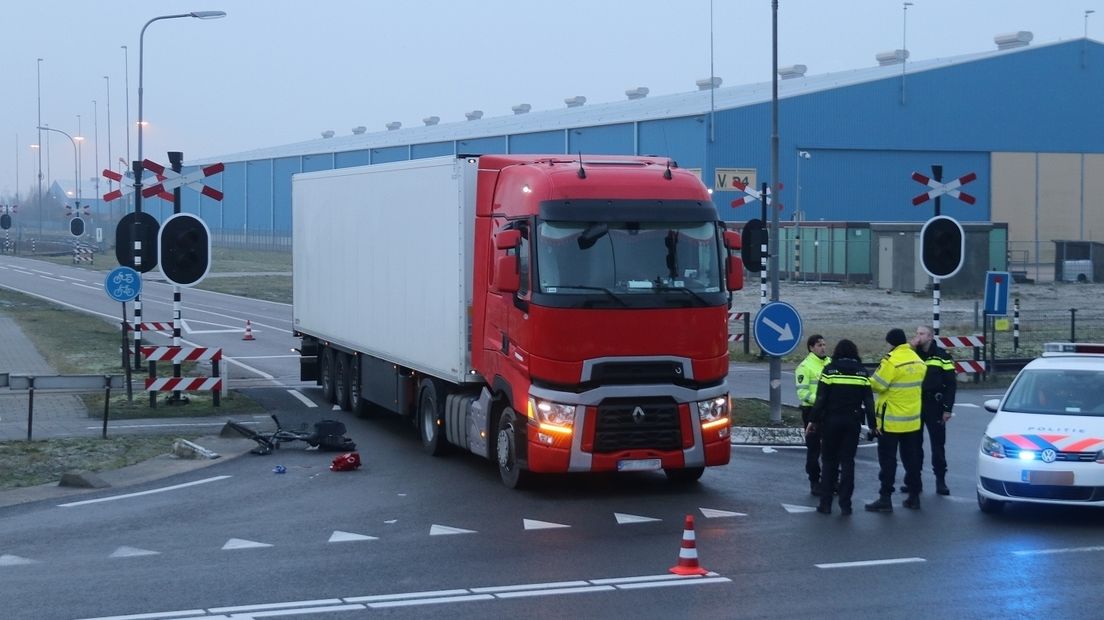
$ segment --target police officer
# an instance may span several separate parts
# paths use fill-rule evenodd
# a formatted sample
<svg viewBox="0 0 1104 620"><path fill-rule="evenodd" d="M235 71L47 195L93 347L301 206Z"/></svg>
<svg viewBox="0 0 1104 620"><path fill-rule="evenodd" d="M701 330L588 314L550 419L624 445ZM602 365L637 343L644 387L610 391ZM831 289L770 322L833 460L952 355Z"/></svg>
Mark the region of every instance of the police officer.
<svg viewBox="0 0 1104 620"><path fill-rule="evenodd" d="M856 345L851 340L843 339L838 342L829 363L821 375L817 390L817 398L811 413L812 424L822 438L822 478L820 502L816 511L830 515L833 493L838 481L839 505L843 515L852 514L852 497L854 486L854 467L861 421L865 418L869 428L875 428L873 396L867 371L862 365Z"/></svg>
<svg viewBox="0 0 1104 620"><path fill-rule="evenodd" d="M811 424L810 414L816 400L818 381L825 366L831 361L826 354L826 342L820 334L814 334L807 339L808 356L798 365L795 371L796 389L801 411L803 424L805 428L805 444L807 449L805 469L809 479L811 495L820 495L820 486L821 470L819 461L821 445L820 435Z"/></svg>
<svg viewBox="0 0 1104 620"><path fill-rule="evenodd" d="M926 372L922 387L922 421L927 430L931 446L931 466L936 479L936 492L940 495L949 495L950 491L945 482L947 464L945 455L946 425L951 418L956 392L956 376L954 363L948 353L935 341L932 328L922 325L917 328L911 344L926 365ZM923 455L923 433L921 433L920 458L920 466L922 471Z"/></svg>
<svg viewBox="0 0 1104 620"><path fill-rule="evenodd" d="M902 503L906 508L920 509L920 454L922 438L921 415L921 390L927 367L908 343L907 337L902 329L894 328L887 333L886 340L893 348L883 358L871 379L871 386L877 397L875 405L875 432L878 436L879 477L880 481L879 499L865 506L866 510L876 512L893 512L890 499L895 483L898 452L905 470L905 483L909 490L908 498Z"/></svg>

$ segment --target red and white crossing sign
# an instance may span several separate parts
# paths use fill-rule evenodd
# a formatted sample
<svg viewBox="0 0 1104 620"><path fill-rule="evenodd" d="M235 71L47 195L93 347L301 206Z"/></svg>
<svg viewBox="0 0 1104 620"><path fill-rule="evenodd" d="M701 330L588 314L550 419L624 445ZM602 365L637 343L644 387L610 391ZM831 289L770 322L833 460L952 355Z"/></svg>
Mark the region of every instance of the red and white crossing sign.
<svg viewBox="0 0 1104 620"><path fill-rule="evenodd" d="M174 378L149 378L145 379L145 385L146 391L217 391L221 389L223 379L220 378L202 377L178 377Z"/></svg>
<svg viewBox="0 0 1104 620"><path fill-rule="evenodd" d="M933 189L912 198L912 203L915 207L929 200L945 194L972 205L976 203L976 197L959 190L960 187L977 179L977 175L971 172L946 183L942 183L934 180L929 177L918 172L914 172L911 177L915 181Z"/></svg>
<svg viewBox="0 0 1104 620"><path fill-rule="evenodd" d="M120 188L109 192L103 195L103 201L109 202L130 194L134 192L134 185L127 180L119 173L109 169L104 169L102 173L105 178L120 184ZM158 197L171 202L175 199L171 193L165 192L158 194ZM157 175L158 182L164 180L164 177Z"/></svg>
<svg viewBox="0 0 1104 620"><path fill-rule="evenodd" d="M140 348L147 361L171 361L175 363L199 361L220 361L222 357L222 348L208 348L204 347L192 348L176 346L144 346Z"/></svg>
<svg viewBox="0 0 1104 620"><path fill-rule="evenodd" d="M218 201L222 201L224 193L201 183L206 178L222 172L225 168L222 163L213 164L183 175L147 159L143 161L143 168L154 172L160 179L164 179L159 183L142 190L143 197L150 197L156 195L163 196L167 193L170 201L172 196L170 192L178 187L185 187L200 183L201 189L197 190L203 195Z"/></svg>
<svg viewBox="0 0 1104 620"><path fill-rule="evenodd" d="M732 185L738 190L745 193L745 196L732 201L730 205L734 208L738 208L753 201L762 200L762 192L749 187L737 179L732 179ZM774 202L769 185L767 191L767 204L771 206ZM776 207L780 210L784 207L780 202ZM779 183L779 189L783 188Z"/></svg>

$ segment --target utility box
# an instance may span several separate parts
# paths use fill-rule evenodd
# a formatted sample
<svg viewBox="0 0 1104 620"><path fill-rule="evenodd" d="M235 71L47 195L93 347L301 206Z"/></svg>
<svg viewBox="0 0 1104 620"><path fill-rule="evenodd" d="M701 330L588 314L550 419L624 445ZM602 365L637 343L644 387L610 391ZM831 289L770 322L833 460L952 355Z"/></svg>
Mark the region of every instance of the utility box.
<svg viewBox="0 0 1104 620"><path fill-rule="evenodd" d="M1099 282L1104 281L1104 243L1095 241L1075 240L1055 240L1055 280L1061 282Z"/></svg>

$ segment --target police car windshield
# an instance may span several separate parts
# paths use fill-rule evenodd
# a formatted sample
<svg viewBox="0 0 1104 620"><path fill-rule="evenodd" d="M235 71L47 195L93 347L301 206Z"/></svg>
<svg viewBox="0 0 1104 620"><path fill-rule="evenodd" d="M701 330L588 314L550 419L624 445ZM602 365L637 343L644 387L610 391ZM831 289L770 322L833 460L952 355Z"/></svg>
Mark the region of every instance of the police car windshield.
<svg viewBox="0 0 1104 620"><path fill-rule="evenodd" d="M1003 411L1038 414L1073 415L1104 417L1104 370L1025 369L1012 386L1002 408Z"/></svg>

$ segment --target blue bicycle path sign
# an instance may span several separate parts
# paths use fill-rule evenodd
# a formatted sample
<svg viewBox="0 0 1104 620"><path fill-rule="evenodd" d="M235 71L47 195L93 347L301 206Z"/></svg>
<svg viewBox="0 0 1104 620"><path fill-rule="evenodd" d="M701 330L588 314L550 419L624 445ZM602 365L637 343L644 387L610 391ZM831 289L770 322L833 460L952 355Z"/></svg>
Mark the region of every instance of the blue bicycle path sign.
<svg viewBox="0 0 1104 620"><path fill-rule="evenodd" d="M107 274L104 283L105 292L112 300L125 303L134 299L140 294L142 286L141 275L135 269L125 266L120 266Z"/></svg>
<svg viewBox="0 0 1104 620"><path fill-rule="evenodd" d="M754 336L765 354L778 357L786 356L796 348L802 333L802 322L797 310L791 305L785 302L776 301L763 306L757 314L754 323Z"/></svg>

